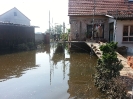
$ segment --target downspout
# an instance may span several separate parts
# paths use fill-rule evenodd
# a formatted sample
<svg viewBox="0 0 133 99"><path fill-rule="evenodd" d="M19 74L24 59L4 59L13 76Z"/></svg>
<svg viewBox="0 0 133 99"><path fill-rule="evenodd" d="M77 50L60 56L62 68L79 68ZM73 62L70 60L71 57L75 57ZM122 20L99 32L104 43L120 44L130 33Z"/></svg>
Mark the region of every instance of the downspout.
<svg viewBox="0 0 133 99"><path fill-rule="evenodd" d="M116 35L117 27L117 23L118 13L118 9L116 12L116 16L115 27L114 25L115 29L114 27L115 31L114 29L113 41L116 42Z"/></svg>
<svg viewBox="0 0 133 99"><path fill-rule="evenodd" d="M80 32L79 30L80 33L79 34L80 38L79 38L81 42L81 35L82 37L81 32L82 28L81 21L80 22Z"/></svg>
<svg viewBox="0 0 133 99"><path fill-rule="evenodd" d="M94 22L95 10L95 0L94 0L94 4L92 5L94 5L93 10L93 16L92 29L92 39L93 41L94 29Z"/></svg>

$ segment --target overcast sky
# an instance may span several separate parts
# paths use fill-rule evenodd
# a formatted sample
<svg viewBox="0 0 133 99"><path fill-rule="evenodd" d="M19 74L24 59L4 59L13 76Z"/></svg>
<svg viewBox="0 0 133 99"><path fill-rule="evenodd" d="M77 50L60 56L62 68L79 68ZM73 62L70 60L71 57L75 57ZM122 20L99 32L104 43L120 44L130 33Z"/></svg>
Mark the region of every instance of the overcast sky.
<svg viewBox="0 0 133 99"><path fill-rule="evenodd" d="M35 29L37 33L38 32L45 32L45 30L49 28L49 12L50 10L51 22L51 26L52 24L52 17L53 19L53 23L56 23L63 24L64 21L67 24L65 25L69 24L68 9L68 0L0 0L0 14L2 14L7 11L13 8L14 7L15 7L28 17L31 21L31 25L39 26L41 28Z"/></svg>

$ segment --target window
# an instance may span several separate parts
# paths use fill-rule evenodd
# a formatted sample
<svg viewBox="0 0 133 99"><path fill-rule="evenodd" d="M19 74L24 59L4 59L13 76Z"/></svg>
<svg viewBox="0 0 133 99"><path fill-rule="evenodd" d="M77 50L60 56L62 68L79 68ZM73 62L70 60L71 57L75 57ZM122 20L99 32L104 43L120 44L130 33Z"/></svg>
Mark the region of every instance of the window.
<svg viewBox="0 0 133 99"><path fill-rule="evenodd" d="M133 25L127 25L123 27L123 41L129 41L127 42L133 41Z"/></svg>
<svg viewBox="0 0 133 99"><path fill-rule="evenodd" d="M17 16L17 14L18 13L14 12L14 16Z"/></svg>
<svg viewBox="0 0 133 99"><path fill-rule="evenodd" d="M93 38L103 38L104 36L104 25L102 24L94 24L94 28L92 25L87 25L87 35L93 36ZM93 28L93 35L92 32L92 26Z"/></svg>
<svg viewBox="0 0 133 99"><path fill-rule="evenodd" d="M129 3L133 3L133 0L128 0Z"/></svg>

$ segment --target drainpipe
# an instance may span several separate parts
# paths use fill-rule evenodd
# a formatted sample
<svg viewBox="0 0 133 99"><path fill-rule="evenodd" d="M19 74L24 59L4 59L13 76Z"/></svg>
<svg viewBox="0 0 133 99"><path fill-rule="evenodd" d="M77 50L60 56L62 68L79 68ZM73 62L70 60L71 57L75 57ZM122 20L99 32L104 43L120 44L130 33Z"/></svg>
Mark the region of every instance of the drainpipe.
<svg viewBox="0 0 133 99"><path fill-rule="evenodd" d="M94 22L95 10L95 0L94 0L94 4L92 5L94 5L93 10L93 15L92 28L92 40L93 40L94 28Z"/></svg>
<svg viewBox="0 0 133 99"><path fill-rule="evenodd" d="M117 23L118 13L118 9L116 12L116 16L115 27L114 34L113 37L115 43L116 41L116 35L117 27Z"/></svg>
<svg viewBox="0 0 133 99"><path fill-rule="evenodd" d="M79 35L80 37L79 38L81 42L81 38L82 34L81 36L82 25L80 20L80 28Z"/></svg>

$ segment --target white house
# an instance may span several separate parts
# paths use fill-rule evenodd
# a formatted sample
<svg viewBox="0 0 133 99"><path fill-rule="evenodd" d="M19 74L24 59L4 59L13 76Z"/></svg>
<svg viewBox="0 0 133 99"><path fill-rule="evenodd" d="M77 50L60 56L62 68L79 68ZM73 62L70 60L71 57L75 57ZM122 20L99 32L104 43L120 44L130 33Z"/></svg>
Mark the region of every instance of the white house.
<svg viewBox="0 0 133 99"><path fill-rule="evenodd" d="M0 20L1 22L10 23L17 24L26 25L30 25L30 19L27 17L15 7L6 12L1 15L0 16Z"/></svg>
<svg viewBox="0 0 133 99"><path fill-rule="evenodd" d="M110 41L114 41L117 42L118 42L118 46L124 46L128 47L128 50L127 51L131 53L133 53L133 19L126 19L124 17L124 20L117 18L119 19L113 18L109 18L109 25L111 25L112 23L113 29L112 33L111 32L110 30L109 33L109 38L110 36L111 37L111 34L112 36L112 40L111 39L111 38L110 39ZM133 16L131 17L133 18Z"/></svg>

